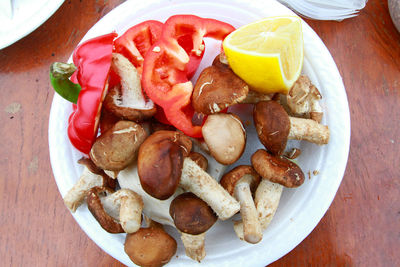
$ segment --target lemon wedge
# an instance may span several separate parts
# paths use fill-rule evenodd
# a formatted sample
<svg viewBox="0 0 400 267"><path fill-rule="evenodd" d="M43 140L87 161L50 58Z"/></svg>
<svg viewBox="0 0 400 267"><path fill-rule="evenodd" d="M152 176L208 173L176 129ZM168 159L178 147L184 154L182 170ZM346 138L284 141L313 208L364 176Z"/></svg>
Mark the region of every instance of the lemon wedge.
<svg viewBox="0 0 400 267"><path fill-rule="evenodd" d="M282 16L278 17L272 17L257 21L239 28L226 37L223 43L223 48L230 66L235 73L240 77L254 90L264 93L280 93L287 94L290 89L301 73L304 55L303 48L303 39L301 21L299 17L293 16Z"/></svg>

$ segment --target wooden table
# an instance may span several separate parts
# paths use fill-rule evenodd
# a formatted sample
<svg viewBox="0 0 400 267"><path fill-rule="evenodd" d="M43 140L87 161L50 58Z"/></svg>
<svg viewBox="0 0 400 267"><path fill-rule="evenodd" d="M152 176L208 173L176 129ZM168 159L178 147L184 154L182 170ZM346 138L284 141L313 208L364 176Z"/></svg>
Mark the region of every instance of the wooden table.
<svg viewBox="0 0 400 267"><path fill-rule="evenodd" d="M400 35L393 25L389 15L386 1L370 0L359 16L342 22L307 21L322 39L332 54L343 78L349 100L352 124L350 154L346 172L340 188L329 210L315 229L298 247L271 266L400 266L400 260L400 90ZM54 93L49 84L48 69L52 61L65 61L79 41L92 25L122 1L117 0L103 1L66 1L54 15L35 31L20 41L0 51L0 141L2 154L0 158L0 223L0 266L122 266L93 243L79 227L65 207L55 184L49 160L47 131L50 107Z"/></svg>

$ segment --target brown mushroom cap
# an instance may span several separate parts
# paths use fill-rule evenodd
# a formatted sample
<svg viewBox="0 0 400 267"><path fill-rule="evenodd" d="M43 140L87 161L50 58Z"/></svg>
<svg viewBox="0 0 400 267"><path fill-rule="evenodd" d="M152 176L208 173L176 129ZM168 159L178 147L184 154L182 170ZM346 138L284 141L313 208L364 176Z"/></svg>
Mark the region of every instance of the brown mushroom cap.
<svg viewBox="0 0 400 267"><path fill-rule="evenodd" d="M102 108L101 113L100 122L99 120L100 133L104 133L105 132L114 126L116 122L117 122L122 119L116 116L112 113L107 110L108 109Z"/></svg>
<svg viewBox="0 0 400 267"><path fill-rule="evenodd" d="M292 188L300 186L304 181L304 173L298 165L291 161L283 157L279 156L274 156L268 153L267 151L260 149L253 154L251 158L252 165L258 174L260 174L263 179L266 179L274 183L278 183L286 187Z"/></svg>
<svg viewBox="0 0 400 267"><path fill-rule="evenodd" d="M192 98L192 105L197 112L205 114L211 114L220 112L220 111L245 99L248 93L249 89L248 85L241 79L228 67L224 67L221 62L221 66L211 66L204 69L200 75L194 87Z"/></svg>
<svg viewBox="0 0 400 267"><path fill-rule="evenodd" d="M236 167L229 172L225 174L224 175L220 180L220 184L232 195L234 194L235 187L238 181L239 182L245 175L249 175L252 177L251 182L249 185L250 187L251 193L255 191L261 179L261 178L258 174L253 168L253 167L245 165L241 165Z"/></svg>
<svg viewBox="0 0 400 267"><path fill-rule="evenodd" d="M176 131L176 128L172 125L164 124L160 122L154 118L153 117L151 121L150 119L150 128L152 133L157 131L164 130L172 131Z"/></svg>
<svg viewBox="0 0 400 267"><path fill-rule="evenodd" d="M205 232L217 221L217 217L209 205L191 192L186 192L176 197L171 203L169 212L174 221L176 228L182 232L193 235L197 235Z"/></svg>
<svg viewBox="0 0 400 267"><path fill-rule="evenodd" d="M213 66L224 68L230 68L225 54L222 52L221 54L217 55L214 59L212 63Z"/></svg>
<svg viewBox="0 0 400 267"><path fill-rule="evenodd" d="M157 111L156 107L149 109L137 109L129 107L120 106L116 103L117 99L122 98L121 94L121 90L120 86L114 86L116 87L110 88L103 102L105 108L110 112L116 116L124 119L139 122L143 121L155 115Z"/></svg>
<svg viewBox="0 0 400 267"><path fill-rule="evenodd" d="M282 106L278 103L274 101L262 101L257 103L254 107L253 114L253 118L257 133L259 138L261 142L265 147L268 151L275 155L280 155L283 153L286 146L288 137L290 130L290 121L288 115Z"/></svg>
<svg viewBox="0 0 400 267"><path fill-rule="evenodd" d="M318 89L312 83L308 76L301 75L295 83L294 83L287 96L287 104L291 112L297 115L304 116L308 116L319 123L321 122L323 114L319 101L322 97L322 96Z"/></svg>
<svg viewBox="0 0 400 267"><path fill-rule="evenodd" d="M239 159L245 149L246 141L246 133L239 117L233 114L218 113L218 114L209 115L202 129L202 134L211 154L219 163L227 165L233 163Z"/></svg>
<svg viewBox="0 0 400 267"><path fill-rule="evenodd" d="M100 197L101 194L111 194L115 191L105 187L93 187L88 191L87 198L88 209L92 214L98 222L103 229L110 233L123 233L125 232L122 227L120 223L118 222L105 211L101 202Z"/></svg>
<svg viewBox="0 0 400 267"><path fill-rule="evenodd" d="M124 250L131 260L136 264L140 266L147 267L156 267L164 265L169 262L173 255L175 255L177 248L177 244L175 240L161 228L149 227L151 228L141 228L136 232L131 234L127 234L124 246Z"/></svg>
<svg viewBox="0 0 400 267"><path fill-rule="evenodd" d="M110 129L97 138L90 151L90 156L93 162L99 167L105 170L118 171L123 169L133 162L136 158L139 146L143 142L147 135L142 127L134 122L130 121L119 121Z"/></svg>
<svg viewBox="0 0 400 267"><path fill-rule="evenodd" d="M204 170L207 170L208 165L208 161L207 158L200 153L196 152L190 152L189 156L188 157L192 160Z"/></svg>
<svg viewBox="0 0 400 267"><path fill-rule="evenodd" d="M138 158L138 173L142 188L150 195L158 199L163 200L167 199L173 195L179 183L182 171L183 163L183 159L191 152L191 142L189 138L180 132L170 131L157 131L147 138L140 147Z"/></svg>

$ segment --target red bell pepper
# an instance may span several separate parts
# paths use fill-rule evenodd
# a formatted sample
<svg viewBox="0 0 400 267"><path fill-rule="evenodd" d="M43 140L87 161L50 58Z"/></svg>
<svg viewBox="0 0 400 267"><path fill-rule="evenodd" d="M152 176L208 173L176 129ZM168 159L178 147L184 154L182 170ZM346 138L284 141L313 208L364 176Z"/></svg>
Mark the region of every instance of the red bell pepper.
<svg viewBox="0 0 400 267"><path fill-rule="evenodd" d="M144 58L147 52L160 37L162 32L163 23L153 20L148 20L133 26L126 31L123 35L116 39L114 43L115 51L122 54L130 60L131 62L137 69L140 74L142 73L143 64ZM195 73L199 65L204 54L204 49L201 54L190 53L190 60L187 68L188 76L191 78ZM185 50L190 52L193 48L192 40L190 36L183 36L177 41ZM166 118L161 108L157 108L156 118L166 124L170 124ZM116 81L113 74L111 81Z"/></svg>
<svg viewBox="0 0 400 267"><path fill-rule="evenodd" d="M128 29L125 33L115 40L114 44L116 53L120 53L130 60L131 62L137 69L140 74L142 73L143 62L145 55L152 45L160 38L162 30L163 23L153 20L149 20L138 24Z"/></svg>
<svg viewBox="0 0 400 267"><path fill-rule="evenodd" d="M69 138L74 147L84 153L89 153L98 131L98 126L102 102L107 92L106 86L110 70L113 45L113 41L117 35L116 33L112 33L94 38L87 41L78 46L74 52L73 57L74 64L77 68L75 78L82 88L79 94L77 104L69 118L68 133Z"/></svg>
<svg viewBox="0 0 400 267"><path fill-rule="evenodd" d="M217 20L201 18L193 15L177 15L169 18L164 24L161 38L150 49L145 57L143 68L142 81L142 85L147 95L158 105L162 107L169 122L187 135L198 138L202 137L201 126L195 126L192 122L194 111L190 103L193 86L189 80L191 76L190 63L190 58L194 56L201 56L204 52L204 46L203 37L210 37L215 39L222 40L235 28L228 24Z"/></svg>

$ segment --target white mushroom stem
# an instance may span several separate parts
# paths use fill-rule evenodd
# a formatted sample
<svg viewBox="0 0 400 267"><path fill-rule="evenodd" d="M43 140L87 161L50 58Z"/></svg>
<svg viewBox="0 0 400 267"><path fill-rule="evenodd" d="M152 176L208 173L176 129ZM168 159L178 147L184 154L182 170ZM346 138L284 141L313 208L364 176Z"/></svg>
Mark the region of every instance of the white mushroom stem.
<svg viewBox="0 0 400 267"><path fill-rule="evenodd" d="M249 184L253 178L251 175L244 175L239 182L235 185L234 195L236 199L240 202L240 212L242 217L243 223L244 240L250 243L254 244L259 242L262 238L262 231L255 206L252 196Z"/></svg>
<svg viewBox="0 0 400 267"><path fill-rule="evenodd" d="M181 232L181 239L185 248L186 255L192 259L197 261L199 262L206 256L205 247L205 233L204 233L197 235L192 235Z"/></svg>
<svg viewBox="0 0 400 267"><path fill-rule="evenodd" d="M328 126L323 125L313 120L309 119L299 118L293 117L289 117L290 121L290 131L287 139L304 140L320 145L326 144L328 143L330 134Z"/></svg>
<svg viewBox="0 0 400 267"><path fill-rule="evenodd" d="M266 179L262 179L255 193L255 203L259 218L260 223L263 230L265 230L268 226L272 220L273 216L274 216L279 204L283 189L283 186L277 183L272 183Z"/></svg>
<svg viewBox="0 0 400 267"><path fill-rule="evenodd" d="M185 158L184 160L181 177L180 186L186 190L192 192L207 203L214 211L221 220L225 220L231 217L235 214L240 210L240 205L219 183L206 172L202 169L193 161L189 158Z"/></svg>
<svg viewBox="0 0 400 267"><path fill-rule="evenodd" d="M64 197L64 202L67 207L73 212L75 212L77 208L81 205L85 198L88 191L92 188L96 186L103 186L103 179L104 179L102 175L95 174L90 171L85 165L84 169L80 178L76 184L70 189Z"/></svg>
<svg viewBox="0 0 400 267"><path fill-rule="evenodd" d="M142 92L141 86L140 77L136 69L128 59L122 55L117 53L112 53L112 64L111 66L117 73L121 78L121 83L123 99L115 99L115 101L119 103L119 106L124 107L128 107L140 109L150 109L154 107L154 103L151 101L146 101L146 100Z"/></svg>
<svg viewBox="0 0 400 267"><path fill-rule="evenodd" d="M262 179L255 193L254 203L258 214L258 219L260 223L262 230L266 229L272 220L278 207L282 192L283 186L279 184L271 182L265 179ZM237 235L240 239L244 240L244 236L243 221L235 221L234 224L234 229Z"/></svg>
<svg viewBox="0 0 400 267"><path fill-rule="evenodd" d="M114 193L107 196L101 199L104 208L108 214L118 220L126 233L133 233L139 230L141 223L141 218L143 207L143 202L141 196L131 190L127 189L120 189Z"/></svg>

